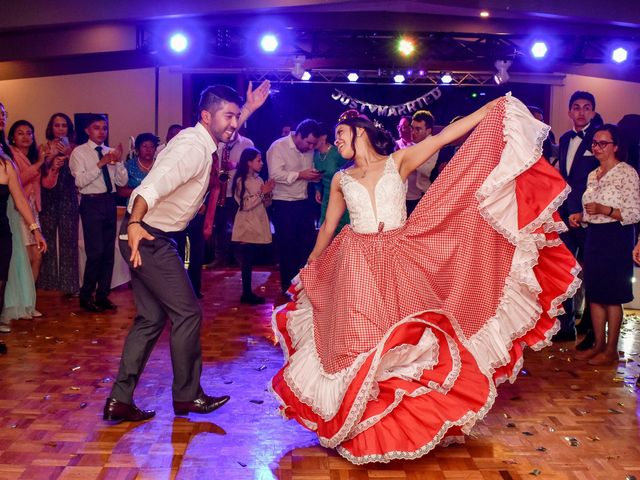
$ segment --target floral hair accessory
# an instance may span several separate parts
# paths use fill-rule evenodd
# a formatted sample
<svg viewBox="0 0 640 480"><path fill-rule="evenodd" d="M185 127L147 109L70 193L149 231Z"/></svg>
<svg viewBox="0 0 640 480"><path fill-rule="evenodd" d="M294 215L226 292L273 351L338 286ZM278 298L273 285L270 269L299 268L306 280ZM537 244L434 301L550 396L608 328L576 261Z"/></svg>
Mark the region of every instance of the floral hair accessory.
<svg viewBox="0 0 640 480"><path fill-rule="evenodd" d="M359 112L355 109L350 109L342 113L338 119L338 123L340 123L350 119L359 118L366 120L370 119L365 115Z"/></svg>
<svg viewBox="0 0 640 480"><path fill-rule="evenodd" d="M338 119L338 122L343 122L347 120L359 117L360 115L358 111L354 109L349 109L341 114Z"/></svg>

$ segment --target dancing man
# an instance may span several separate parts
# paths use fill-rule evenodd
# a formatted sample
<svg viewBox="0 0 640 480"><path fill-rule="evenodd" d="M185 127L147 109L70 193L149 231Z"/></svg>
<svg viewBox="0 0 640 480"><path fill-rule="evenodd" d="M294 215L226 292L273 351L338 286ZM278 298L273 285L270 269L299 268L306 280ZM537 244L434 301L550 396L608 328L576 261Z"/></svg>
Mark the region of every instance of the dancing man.
<svg viewBox="0 0 640 480"><path fill-rule="evenodd" d="M198 106L200 120L195 126L180 132L158 157L151 172L132 193L128 206L128 213L120 232L120 251L130 263L133 290L137 313L125 343L117 377L105 405L103 419L111 421L142 421L154 416L156 412L137 408L133 400L133 394L148 358L162 331L168 316L171 322L171 351L173 371L173 407L176 415L184 415L190 412L204 414L212 412L226 403L230 396L213 397L205 394L200 384L202 365L200 334L202 313L195 294L176 249L172 234L185 228L198 211L208 190L213 186L208 205L214 209L219 191L216 151L219 142L228 142L242 123L264 103L269 93L269 82L265 81L255 91L249 84L246 103L241 107L241 99L235 90L225 86L210 86L203 91Z"/></svg>

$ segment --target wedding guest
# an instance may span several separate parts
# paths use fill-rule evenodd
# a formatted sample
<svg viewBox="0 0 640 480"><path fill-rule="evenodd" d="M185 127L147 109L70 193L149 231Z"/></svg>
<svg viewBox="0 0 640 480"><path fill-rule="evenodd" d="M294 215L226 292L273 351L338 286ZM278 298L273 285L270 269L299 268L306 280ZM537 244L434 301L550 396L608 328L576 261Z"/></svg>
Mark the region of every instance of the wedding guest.
<svg viewBox="0 0 640 480"><path fill-rule="evenodd" d="M319 182L322 175L313 168L313 151L318 140L319 126L315 120L306 119L299 124L294 133L273 142L267 152L267 160L270 178L274 179L275 183L272 206L274 227L275 231L280 271L281 288L283 293L289 288L291 281L303 266L314 245L316 235L312 205L308 201L308 182Z"/></svg>
<svg viewBox="0 0 640 480"><path fill-rule="evenodd" d="M569 230L561 234L561 238L567 247L579 261L583 260L585 236L586 232L581 228L573 227L569 219L571 215L583 212L582 197L586 189L588 174L598 167L598 162L591 149L591 145L595 129L598 125L595 119L595 111L596 105L595 98L591 93L584 91L575 91L570 98L568 115L572 122L573 128L561 136L559 141L558 160L559 172L571 188L568 198L560 207L559 212L564 222L569 226ZM559 316L561 327L558 333L554 337L554 341L576 341L574 299L569 299L563 303L565 313ZM585 297L585 310L589 312L588 297Z"/></svg>
<svg viewBox="0 0 640 480"><path fill-rule="evenodd" d="M48 290L57 290L69 295L78 294L79 284L78 251L78 228L79 216L77 188L69 167L70 154L75 146L74 142L75 138L74 126L69 116L63 113L55 113L50 117L45 133L47 141L46 148L49 153L44 164L42 180L42 207L40 218L44 236L49 239L50 248L43 258L38 284L40 288Z"/></svg>
<svg viewBox="0 0 640 480"><path fill-rule="evenodd" d="M12 254L14 242L12 237L15 235L20 236L20 232L12 233L8 213L17 211L22 218L22 222L27 223L29 231L36 238L36 248L42 252L46 252L48 246L41 233L35 216L22 188L17 170L10 158L0 149L0 250L2 254L0 258L0 333L8 333L12 330L9 323L11 319L17 318L15 309L16 295L10 294L11 282L20 289L19 269ZM0 353L6 353L6 346L0 341ZM4 300L9 296L12 303L8 306ZM0 130L4 129L3 120L0 120ZM4 114L4 106L0 112L0 114ZM22 239L17 244L21 247ZM32 285L32 279L29 275L29 280ZM27 270L30 265L26 264Z"/></svg>
<svg viewBox="0 0 640 480"><path fill-rule="evenodd" d="M411 214L424 194L431 184L430 176L436 165L438 157L438 153L436 153L407 177L407 193L406 197L407 215ZM412 115L411 126L411 136L412 144L418 143L432 135L435 120L431 112L424 110L419 110Z"/></svg>
<svg viewBox="0 0 640 480"><path fill-rule="evenodd" d="M171 139L173 139L180 131L184 129L183 125L177 124L171 124L168 129L165 138L165 142L157 147L156 154L157 155L167 146Z"/></svg>
<svg viewBox="0 0 640 480"><path fill-rule="evenodd" d="M151 133L142 133L137 136L134 143L135 153L132 158L125 162L125 166L128 178L126 186L118 186L117 191L118 195L124 198L129 198L132 192L142 181L150 171L154 163L159 142L158 137Z"/></svg>
<svg viewBox="0 0 640 480"><path fill-rule="evenodd" d="M399 139L395 143L396 147L394 148L397 150L405 148L409 146L413 145L411 137L411 122L412 120L410 116L402 116L399 121L397 126L397 130L399 135Z"/></svg>
<svg viewBox="0 0 640 480"><path fill-rule="evenodd" d="M221 173L222 189L216 212L214 230L215 266L225 266L234 264L233 247L231 241L231 234L233 223L238 207L232 193L232 181L241 155L245 149L254 146L253 141L238 132L227 142L222 142L219 147L219 169Z"/></svg>
<svg viewBox="0 0 640 480"><path fill-rule="evenodd" d="M333 145L332 132L328 126L322 124L320 128L318 140L314 154L314 167L322 176L321 182L316 183L316 201L321 204L321 208L319 220L319 225L324 222L329 201L331 181L334 175L348 163L339 153L336 146ZM336 229L336 234L340 232L344 226L349 224L349 213L345 211Z"/></svg>
<svg viewBox="0 0 640 480"><path fill-rule="evenodd" d="M39 223L39 213L41 209L41 176L46 154L45 146L38 150L34 136L34 126L26 120L18 120L10 128L8 138L14 161L20 175L20 179L29 203L36 217L36 223ZM42 252L38 247L38 241L25 223L22 228L22 237L28 253L34 284L37 282L42 260ZM40 316L37 310L34 316Z"/></svg>
<svg viewBox="0 0 640 480"><path fill-rule="evenodd" d="M253 293L252 286L252 269L257 257L259 246L271 243L272 237L266 209L271 203L273 190L275 183L273 178L265 183L259 175L263 165L262 157L259 150L249 147L242 152L232 184L232 192L239 207L234 220L232 235L232 241L240 243L242 286L241 304L261 304L265 302L264 298Z"/></svg>
<svg viewBox="0 0 640 480"><path fill-rule="evenodd" d="M114 261L114 255L117 219L115 186L126 186L128 179L127 171L122 162L122 146L112 149L104 144L108 133L108 123L106 117L94 113L89 119L85 131L88 136L88 141L74 149L71 155L69 166L81 195L80 210L87 259L80 294L80 307L89 312L100 312L106 310L114 310L118 307L109 300Z"/></svg>
<svg viewBox="0 0 640 480"><path fill-rule="evenodd" d="M35 309L36 301L36 291L28 255L23 239L22 234L24 219L16 209L11 194L7 202L6 213L9 225L9 231L16 232L11 238L11 251L9 269L3 295L4 304L0 314L0 332L8 333L10 329L10 323L11 319L32 318L34 313L38 314ZM0 102L0 149L0 153L12 159L13 152L5 142L5 133L7 114L4 105ZM24 193L20 185L20 191L24 197ZM10 162L12 167L16 169L15 164ZM35 216L32 210L32 215L35 223Z"/></svg>
<svg viewBox="0 0 640 480"><path fill-rule="evenodd" d="M586 189L582 197L583 212L568 216L572 228L580 228L583 221L587 226L584 247L584 273L585 295L589 302L595 338L594 347L575 354L576 359L587 360L590 365L603 366L618 362L618 342L623 313L622 305L633 300L632 282L633 274L633 255L638 252L633 250L635 238L634 225L640 221L640 180L635 169L623 161L620 155L620 135L618 126L607 124L594 130L592 142L592 150L600 166L588 175Z"/></svg>

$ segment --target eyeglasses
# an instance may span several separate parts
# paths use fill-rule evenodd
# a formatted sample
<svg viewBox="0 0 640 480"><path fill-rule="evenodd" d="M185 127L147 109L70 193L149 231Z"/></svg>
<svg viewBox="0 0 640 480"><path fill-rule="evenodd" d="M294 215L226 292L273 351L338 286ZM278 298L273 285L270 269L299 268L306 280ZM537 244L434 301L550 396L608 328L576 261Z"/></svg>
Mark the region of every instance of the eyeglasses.
<svg viewBox="0 0 640 480"><path fill-rule="evenodd" d="M612 144L616 143L615 142L601 141L593 141L592 143L592 147L596 147L597 146L601 149L605 149L607 145Z"/></svg>

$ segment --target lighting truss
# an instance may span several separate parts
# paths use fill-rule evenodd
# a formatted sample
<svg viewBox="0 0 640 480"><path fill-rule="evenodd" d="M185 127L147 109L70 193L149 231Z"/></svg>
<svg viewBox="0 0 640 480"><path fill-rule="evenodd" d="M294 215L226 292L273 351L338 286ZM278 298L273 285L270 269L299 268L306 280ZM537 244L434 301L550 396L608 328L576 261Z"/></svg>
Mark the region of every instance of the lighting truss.
<svg viewBox="0 0 640 480"><path fill-rule="evenodd" d="M402 73L406 76L403 85L435 85L443 86L440 80L441 76L441 70L425 71L423 76L414 72L411 76L401 72L382 69L358 70L359 78L358 82L349 82L346 77L353 69L310 69L311 79L307 81L303 81L293 76L290 68L269 69L213 68L182 68L174 70L182 73L197 74L237 74L244 75L246 79L256 83L268 80L273 84L310 83L345 84L394 84L393 77L396 73ZM493 77L496 71L451 71L452 81L448 86L496 86ZM560 85L565 77L561 74L540 74L512 73L510 82L551 84Z"/></svg>

